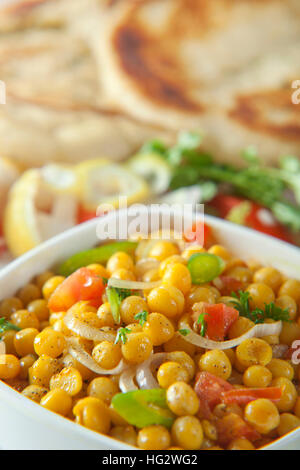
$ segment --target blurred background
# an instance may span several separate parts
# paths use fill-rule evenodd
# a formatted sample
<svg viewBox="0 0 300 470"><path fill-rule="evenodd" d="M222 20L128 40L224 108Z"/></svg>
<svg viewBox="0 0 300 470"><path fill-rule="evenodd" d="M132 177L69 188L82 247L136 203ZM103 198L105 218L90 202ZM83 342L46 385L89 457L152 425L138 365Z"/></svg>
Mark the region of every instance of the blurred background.
<svg viewBox="0 0 300 470"><path fill-rule="evenodd" d="M136 202L203 202L208 213L242 224L299 246L300 219L300 107L296 80L300 80L300 4L298 0L241 0L237 3L230 0L36 0L18 1L0 0L0 78L6 85L6 104L0 105L0 267L52 236L96 216L98 204L109 203L118 208L120 196L126 196L129 204Z"/></svg>

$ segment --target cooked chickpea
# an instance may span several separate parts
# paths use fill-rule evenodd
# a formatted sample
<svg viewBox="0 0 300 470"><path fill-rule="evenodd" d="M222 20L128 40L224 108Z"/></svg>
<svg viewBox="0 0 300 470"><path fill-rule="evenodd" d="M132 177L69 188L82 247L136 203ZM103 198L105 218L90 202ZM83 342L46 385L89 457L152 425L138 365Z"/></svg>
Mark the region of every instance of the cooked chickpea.
<svg viewBox="0 0 300 470"><path fill-rule="evenodd" d="M300 300L300 282L299 280L291 279L287 279L281 286L278 293L278 296L288 295L293 298L296 302L297 304Z"/></svg>
<svg viewBox="0 0 300 470"><path fill-rule="evenodd" d="M76 418L76 422L88 428L100 433L106 434L110 431L111 421L110 414L109 410L102 400L94 397L87 397L79 400L73 409L73 413Z"/></svg>
<svg viewBox="0 0 300 470"><path fill-rule="evenodd" d="M87 392L89 396L98 398L102 400L106 405L109 405L114 395L119 392L119 388L110 378L106 377L98 377L91 381L88 387Z"/></svg>
<svg viewBox="0 0 300 470"><path fill-rule="evenodd" d="M138 364L145 361L150 355L152 351L153 345L150 338L144 333L143 332L139 333L131 333L127 335L127 339L125 343L121 346L123 356L125 360L131 364Z"/></svg>
<svg viewBox="0 0 300 470"><path fill-rule="evenodd" d="M151 249L148 256L151 258L154 258L158 260L158 261L162 261L167 258L173 255L179 254L179 250L178 246L174 243L169 241L161 240L163 241L158 241Z"/></svg>
<svg viewBox="0 0 300 470"><path fill-rule="evenodd" d="M194 254L198 253L202 253L206 251L204 247L200 245L191 245L185 249L184 250L181 254L182 257L186 260L187 260Z"/></svg>
<svg viewBox="0 0 300 470"><path fill-rule="evenodd" d="M198 450L201 448L203 441L203 431L202 426L200 422L196 417L192 416L182 416L175 420L172 426L171 432L172 438L175 444L186 450Z"/></svg>
<svg viewBox="0 0 300 470"><path fill-rule="evenodd" d="M35 353L34 348L34 341L35 337L39 334L39 330L38 330L34 328L26 328L17 332L14 338L14 345L17 353L20 357Z"/></svg>
<svg viewBox="0 0 300 470"><path fill-rule="evenodd" d="M251 308L254 309L256 308L263 309L265 308L265 304L270 304L268 303L274 302L275 298L274 291L267 284L261 283L253 283L248 286L247 289L250 295L249 302Z"/></svg>
<svg viewBox="0 0 300 470"><path fill-rule="evenodd" d="M123 268L121 268L117 270L112 272L111 277L117 279L121 280L134 281L136 280L135 274L131 271Z"/></svg>
<svg viewBox="0 0 300 470"><path fill-rule="evenodd" d="M20 363L18 359L13 355L7 354L1 354L0 357L0 379L12 379L18 376L18 375L20 371Z"/></svg>
<svg viewBox="0 0 300 470"><path fill-rule="evenodd" d="M227 356L224 351L218 350L211 350L202 355L199 362L199 366L200 370L204 371L209 372L225 380L226 380L230 377L232 370L231 362Z"/></svg>
<svg viewBox="0 0 300 470"><path fill-rule="evenodd" d="M230 260L231 256L231 255L226 248L220 245L213 245L213 246L209 248L208 253L210 253L220 257L221 258L225 261L226 261Z"/></svg>
<svg viewBox="0 0 300 470"><path fill-rule="evenodd" d="M137 433L134 428L133 426L128 425L126 426L116 426L112 428L110 432L110 436L129 445L133 446L137 446Z"/></svg>
<svg viewBox="0 0 300 470"><path fill-rule="evenodd" d="M61 320L63 320L66 314L65 312L54 312L50 314L49 319L49 325L52 326L58 321Z"/></svg>
<svg viewBox="0 0 300 470"><path fill-rule="evenodd" d="M279 425L280 419L279 413L275 405L270 400L264 399L257 399L247 404L244 412L245 418L253 427L257 431L262 434L267 434L273 430Z"/></svg>
<svg viewBox="0 0 300 470"><path fill-rule="evenodd" d="M177 287L184 295L188 294L191 288L192 283L189 269L184 265L180 263L176 263L167 267L163 276L163 284L167 286L169 285Z"/></svg>
<svg viewBox="0 0 300 470"><path fill-rule="evenodd" d="M93 378L95 374L89 369L80 363L74 358L69 354L68 354L64 356L62 360L62 364L66 367L73 367L79 371L81 376L84 381L89 380Z"/></svg>
<svg viewBox="0 0 300 470"><path fill-rule="evenodd" d="M263 340L258 338L251 338L243 341L236 349L236 355L237 359L242 366L249 367L253 365L258 365L265 366L271 361L272 357L272 349L270 345Z"/></svg>
<svg viewBox="0 0 300 470"><path fill-rule="evenodd" d="M38 356L46 355L51 357L56 358L61 355L66 346L66 342L65 338L63 334L54 330L50 328L47 328L41 332L35 337L34 342L34 350Z"/></svg>
<svg viewBox="0 0 300 470"><path fill-rule="evenodd" d="M41 292L38 286L34 285L36 284L29 283L20 289L18 293L18 296L25 307L31 302L37 299L41 298Z"/></svg>
<svg viewBox="0 0 300 470"><path fill-rule="evenodd" d="M140 323L132 323L127 325L126 324L126 328L128 328L129 329L131 333L135 333L142 332L143 330L143 329Z"/></svg>
<svg viewBox="0 0 300 470"><path fill-rule="evenodd" d="M149 426L144 428L139 431L137 439L137 444L141 449L148 450L164 450L168 448L171 444L171 439L169 431L165 427L158 425Z"/></svg>
<svg viewBox="0 0 300 470"><path fill-rule="evenodd" d="M143 274L142 281L145 282L151 282L158 281L160 278L159 274L159 270L156 268L154 268L147 271Z"/></svg>
<svg viewBox="0 0 300 470"><path fill-rule="evenodd" d="M22 391L22 395L26 396L28 398L38 403L40 403L41 399L48 393L48 389L44 387L42 387L38 385L29 385Z"/></svg>
<svg viewBox="0 0 300 470"><path fill-rule="evenodd" d="M38 358L30 368L28 372L29 378L29 382L31 385L35 384L49 389L49 383L52 376L58 372L61 368L57 360L49 356L44 355Z"/></svg>
<svg viewBox="0 0 300 470"><path fill-rule="evenodd" d="M136 295L131 295L133 296L126 297L122 302L120 308L120 312L121 318L123 323L127 324L136 322L135 316L139 313L144 311L148 311L148 306L146 301L141 297Z"/></svg>
<svg viewBox="0 0 300 470"><path fill-rule="evenodd" d="M180 290L173 286L159 286L158 288L152 289L148 296L147 301L149 308L151 312L158 312L170 318L175 317L179 315L183 312L184 306L184 296Z"/></svg>
<svg viewBox="0 0 300 470"><path fill-rule="evenodd" d="M189 380L190 382L193 378L195 374L195 364L192 358L186 352L182 351L173 351L168 353L168 360L173 362L177 362L178 363L187 370L189 376Z"/></svg>
<svg viewBox="0 0 300 470"><path fill-rule="evenodd" d="M292 343L300 338L300 325L294 322L289 323L287 322L283 322L282 327L282 329L279 338L280 343L282 343L290 346Z"/></svg>
<svg viewBox="0 0 300 470"><path fill-rule="evenodd" d="M297 416L300 420L300 398L299 396L296 400L296 401L293 411L296 417Z"/></svg>
<svg viewBox="0 0 300 470"><path fill-rule="evenodd" d="M271 382L271 386L276 387L280 387L282 390L282 394L280 400L275 404L280 412L286 412L291 411L294 407L296 403L297 397L297 391L295 385L288 379L284 377L277 377Z"/></svg>
<svg viewBox="0 0 300 470"><path fill-rule="evenodd" d="M116 326L111 310L111 308L109 302L104 302L99 308L97 312L97 315L100 320L101 327L108 326L112 328Z"/></svg>
<svg viewBox="0 0 300 470"><path fill-rule="evenodd" d="M245 438L237 438L233 440L232 440L230 444L228 445L227 450L255 450L255 448L253 444L247 439Z"/></svg>
<svg viewBox="0 0 300 470"><path fill-rule="evenodd" d="M16 331L14 330L6 330L2 335L1 339L5 344L5 350L6 354L12 354L16 356L17 354L14 344L14 340L16 333Z"/></svg>
<svg viewBox="0 0 300 470"><path fill-rule="evenodd" d="M204 436L208 439L212 441L216 441L218 438L217 428L216 427L211 421L204 419L201 423L202 425Z"/></svg>
<svg viewBox="0 0 300 470"><path fill-rule="evenodd" d="M19 310L23 310L23 304L21 300L16 297L12 297L2 300L0 304L0 317L4 317L8 319L13 313Z"/></svg>
<svg viewBox="0 0 300 470"><path fill-rule="evenodd" d="M186 342L180 333L176 332L172 338L166 342L164 343L163 347L165 352L179 351L183 351L189 355L190 356L194 356L196 349L196 348L193 344Z"/></svg>
<svg viewBox="0 0 300 470"><path fill-rule="evenodd" d="M169 407L172 412L178 416L191 415L195 415L199 408L199 400L193 388L184 382L175 382L168 388L167 393L167 402Z"/></svg>
<svg viewBox="0 0 300 470"><path fill-rule="evenodd" d="M40 274L35 277L34 282L38 287L41 291L46 281L47 281L52 277L54 276L54 273L51 271L46 271Z"/></svg>
<svg viewBox="0 0 300 470"><path fill-rule="evenodd" d="M280 416L280 423L277 429L278 435L282 436L295 429L299 427L300 425L300 419L296 416L290 413L282 413Z"/></svg>
<svg viewBox="0 0 300 470"><path fill-rule="evenodd" d="M187 295L186 299L187 307L190 308L196 303L203 302L207 303L212 304L216 303L216 293L211 288L202 286L191 290L191 292Z"/></svg>
<svg viewBox="0 0 300 470"><path fill-rule="evenodd" d="M290 312L289 313L290 320L295 320L295 319L297 315L297 305L296 301L290 296L288 295L282 295L276 299L275 304L284 310L286 309Z"/></svg>
<svg viewBox="0 0 300 470"><path fill-rule="evenodd" d="M120 269L124 269L128 271L133 271L134 267L134 264L132 259L131 256L124 252L117 252L110 257L107 263L106 270L111 274L116 271Z"/></svg>
<svg viewBox="0 0 300 470"><path fill-rule="evenodd" d="M45 395L41 399L40 404L45 408L59 414L63 416L67 416L71 410L72 406L72 398L64 390L60 389L55 389L50 391Z"/></svg>
<svg viewBox="0 0 300 470"><path fill-rule="evenodd" d="M37 317L33 312L29 312L28 310L19 310L12 314L11 318L11 322L17 326L21 329L30 328L38 329L38 331L40 327L40 323Z"/></svg>
<svg viewBox="0 0 300 470"><path fill-rule="evenodd" d="M268 285L274 292L277 292L283 281L281 273L276 269L272 267L263 267L255 272L253 278L254 282L256 283L260 283Z"/></svg>
<svg viewBox="0 0 300 470"><path fill-rule="evenodd" d="M229 329L228 334L229 339L232 339L237 338L241 336L255 326L254 322L245 317L240 316L231 326Z"/></svg>
<svg viewBox="0 0 300 470"><path fill-rule="evenodd" d="M50 278L44 283L42 290L42 293L45 300L49 300L50 297L56 289L65 279L65 277L61 276L54 276Z"/></svg>
<svg viewBox="0 0 300 470"><path fill-rule="evenodd" d="M63 390L69 394L67 395L73 396L77 395L81 391L83 384L82 378L78 370L72 367L68 367L63 369L57 374L53 375L50 380L50 390L59 389Z"/></svg>
<svg viewBox="0 0 300 470"><path fill-rule="evenodd" d="M246 369L243 376L243 383L248 387L253 388L268 387L270 384L272 380L272 374L268 368L263 366L258 365L254 365Z"/></svg>
<svg viewBox="0 0 300 470"><path fill-rule="evenodd" d="M158 346L163 344L172 338L174 334L174 327L170 320L166 316L159 313L153 313L149 314L146 322L143 326L143 331L151 340L154 346Z"/></svg>
<svg viewBox="0 0 300 470"><path fill-rule="evenodd" d="M164 362L159 368L157 374L157 379L160 387L167 389L171 385L176 382L189 382L189 375L186 369L177 362Z"/></svg>
<svg viewBox="0 0 300 470"><path fill-rule="evenodd" d="M247 284L251 282L252 280L252 272L249 268L242 266L237 266L230 268L226 273L228 276Z"/></svg>
<svg viewBox="0 0 300 470"><path fill-rule="evenodd" d="M290 380L293 380L294 376L294 369L290 363L285 360L280 359L276 358L274 358L267 364L267 368L271 373L273 378L284 377Z"/></svg>
<svg viewBox="0 0 300 470"><path fill-rule="evenodd" d="M32 366L36 360L36 356L35 356L32 354L28 354L20 359L20 370L19 377L22 379L27 380L28 378L28 372L30 367L32 367Z"/></svg>
<svg viewBox="0 0 300 470"><path fill-rule="evenodd" d="M100 264L95 263L87 266L88 269L94 273L99 276L107 279L110 277L109 274L108 270L103 266Z"/></svg>
<svg viewBox="0 0 300 470"><path fill-rule="evenodd" d="M92 355L95 361L103 368L108 370L112 369L118 365L122 357L121 349L119 344L115 344L109 341L103 341L95 346L92 352Z"/></svg>
<svg viewBox="0 0 300 470"><path fill-rule="evenodd" d="M162 278L164 275L167 269L174 264L178 264L179 263L184 265L186 264L186 260L180 255L173 255L165 259L160 263L159 268L159 276Z"/></svg>
<svg viewBox="0 0 300 470"><path fill-rule="evenodd" d="M36 299L38 300L34 300L28 304L27 309L28 311L33 313L36 315L40 322L44 321L48 321L49 317L49 311L46 300L42 299Z"/></svg>

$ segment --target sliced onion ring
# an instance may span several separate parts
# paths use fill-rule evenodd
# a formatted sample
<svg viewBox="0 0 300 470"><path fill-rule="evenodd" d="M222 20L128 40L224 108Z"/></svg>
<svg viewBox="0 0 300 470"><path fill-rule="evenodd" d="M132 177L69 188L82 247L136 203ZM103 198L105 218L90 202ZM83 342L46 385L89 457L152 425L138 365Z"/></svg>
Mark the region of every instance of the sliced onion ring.
<svg viewBox="0 0 300 470"><path fill-rule="evenodd" d="M76 318L71 310L65 315L63 320L68 329L83 338L96 341L114 341L116 334L108 332L92 327L81 321Z"/></svg>
<svg viewBox="0 0 300 470"><path fill-rule="evenodd" d="M111 287L126 289L133 290L145 290L152 289L161 285L161 281L160 280L151 282L131 281L117 279L115 278L110 278L108 281L108 286Z"/></svg>
<svg viewBox="0 0 300 470"><path fill-rule="evenodd" d="M120 390L124 393L131 391L138 390L138 388L134 381L134 378L136 374L136 368L135 366L131 366L122 373L119 380L119 386Z"/></svg>
<svg viewBox="0 0 300 470"><path fill-rule="evenodd" d="M141 278L147 271L158 268L160 264L159 261L153 258L143 258L136 263L135 272L136 270L137 277Z"/></svg>
<svg viewBox="0 0 300 470"><path fill-rule="evenodd" d="M168 357L168 353L157 353L152 355L145 361L138 366L136 372L136 380L140 389L148 389L159 388L159 384L153 376L151 369L151 366L159 367Z"/></svg>
<svg viewBox="0 0 300 470"><path fill-rule="evenodd" d="M207 349L218 349L223 350L235 347L242 343L245 340L254 337L260 337L272 335L279 335L281 331L283 322L279 321L274 323L268 323L258 324L245 333L240 337L225 341L214 341L201 336L194 332L191 328L188 323L182 322L181 327L183 329L189 330L189 332L186 336L182 336L184 340L199 347Z"/></svg>
<svg viewBox="0 0 300 470"><path fill-rule="evenodd" d="M129 367L121 358L120 363L114 368L108 370L100 367L94 360L83 348L78 342L75 338L68 338L67 341L69 346L68 351L70 355L83 365L97 374L102 375L115 375L120 374Z"/></svg>

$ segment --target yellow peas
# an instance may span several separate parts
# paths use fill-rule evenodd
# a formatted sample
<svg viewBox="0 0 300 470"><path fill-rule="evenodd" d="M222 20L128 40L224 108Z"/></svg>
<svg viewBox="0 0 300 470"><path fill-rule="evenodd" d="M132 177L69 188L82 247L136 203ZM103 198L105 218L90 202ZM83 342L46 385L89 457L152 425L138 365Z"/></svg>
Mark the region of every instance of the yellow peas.
<svg viewBox="0 0 300 470"><path fill-rule="evenodd" d="M191 290L191 291L187 296L186 298L187 306L191 308L195 303L202 302L212 304L216 303L216 293L212 288L208 287L202 287L197 287Z"/></svg>
<svg viewBox="0 0 300 470"><path fill-rule="evenodd" d="M116 271L120 269L124 269L128 271L133 271L134 267L134 264L132 259L131 256L124 252L117 252L109 258L106 268L109 272L111 274Z"/></svg>
<svg viewBox="0 0 300 470"><path fill-rule="evenodd" d="M181 366L185 368L188 373L190 382L193 378L195 374L195 364L192 358L186 352L182 351L173 351L168 353L168 360L171 361L179 363Z"/></svg>
<svg viewBox="0 0 300 470"><path fill-rule="evenodd" d="M49 320L49 311L46 300L42 299L36 299L38 300L34 300L28 304L27 309L30 312L34 313L37 317L40 322Z"/></svg>
<svg viewBox="0 0 300 470"><path fill-rule="evenodd" d="M23 309L23 304L21 300L16 297L13 297L2 300L0 304L0 317L3 317L8 318L15 312Z"/></svg>
<svg viewBox="0 0 300 470"><path fill-rule="evenodd" d="M300 282L299 280L291 279L287 279L281 286L278 293L279 296L288 295L293 298L296 302L297 304L300 300Z"/></svg>
<svg viewBox="0 0 300 470"><path fill-rule="evenodd" d="M297 392L296 388L292 382L288 379L284 377L277 377L271 382L271 386L276 387L281 387L282 393L280 400L275 404L280 412L286 412L291 411L294 407L296 403L297 397Z"/></svg>
<svg viewBox="0 0 300 470"><path fill-rule="evenodd" d="M266 367L271 373L273 378L284 377L290 380L293 380L294 376L294 369L290 363L285 360L280 359L276 358L273 358L268 364Z"/></svg>
<svg viewBox="0 0 300 470"><path fill-rule="evenodd" d="M225 261L226 261L230 260L231 256L227 249L224 247L220 245L213 245L210 249L209 247L208 253L210 253L220 257Z"/></svg>
<svg viewBox="0 0 300 470"><path fill-rule="evenodd" d="M133 272L129 270L122 268L112 272L111 277L117 279L121 280L134 281L136 280L136 278Z"/></svg>
<svg viewBox="0 0 300 470"><path fill-rule="evenodd" d="M233 440L232 440L228 447L227 446L227 450L255 450L255 448L254 446L248 439L244 438L237 438Z"/></svg>
<svg viewBox="0 0 300 470"><path fill-rule="evenodd" d="M235 266L228 270L226 273L228 276L238 280L244 283L250 283L252 279L252 273L250 269L246 267L242 266Z"/></svg>
<svg viewBox="0 0 300 470"><path fill-rule="evenodd" d="M151 340L154 346L158 346L163 344L172 338L174 334L174 327L170 320L165 316L159 313L152 313L148 315L146 323L143 326L143 331Z"/></svg>
<svg viewBox="0 0 300 470"><path fill-rule="evenodd" d="M167 389L171 385L176 382L189 382L189 375L186 369L178 363L169 361L171 362L166 362L159 367L157 374L157 379L160 387Z"/></svg>
<svg viewBox="0 0 300 470"><path fill-rule="evenodd" d="M127 335L127 339L125 343L121 347L123 356L126 361L131 364L138 364L148 359L152 351L153 345L151 340L146 334L142 332L141 333L131 333Z"/></svg>
<svg viewBox="0 0 300 470"><path fill-rule="evenodd" d="M20 357L25 356L29 354L34 354L34 341L35 337L39 334L38 330L34 328L26 328L17 332L14 338L14 345L17 353Z"/></svg>
<svg viewBox="0 0 300 470"><path fill-rule="evenodd" d="M173 286L159 286L158 288L152 289L148 296L147 301L149 308L151 312L157 312L161 313L167 317L172 318L178 316L183 312L184 306L184 296L180 290Z"/></svg>
<svg viewBox="0 0 300 470"><path fill-rule="evenodd" d="M38 286L34 285L36 284L29 283L19 290L18 295L18 296L22 302L25 307L31 302L41 297L41 292Z"/></svg>
<svg viewBox="0 0 300 470"><path fill-rule="evenodd" d="M46 271L42 273L38 275L37 275L34 281L37 286L42 290L43 287L47 280L48 281L52 276L53 278L54 274L52 271Z"/></svg>
<svg viewBox="0 0 300 470"><path fill-rule="evenodd" d="M50 278L44 283L42 290L42 293L45 300L49 300L49 299L52 294L56 289L65 279L63 276L54 276Z"/></svg>
<svg viewBox="0 0 300 470"><path fill-rule="evenodd" d="M263 340L258 338L251 338L243 341L236 349L236 355L237 359L241 365L245 367L249 367L253 365L258 365L265 366L271 361L272 357L272 349L270 345Z"/></svg>
<svg viewBox="0 0 300 470"><path fill-rule="evenodd" d="M12 323L19 327L20 329L31 328L39 329L40 327L40 323L37 317L34 312L30 312L27 310L19 310L12 314L11 319Z"/></svg>
<svg viewBox="0 0 300 470"><path fill-rule="evenodd" d="M83 384L82 378L78 370L72 367L68 367L63 369L57 374L53 375L50 380L50 390L59 389L63 390L71 396L75 396L81 391Z"/></svg>
<svg viewBox="0 0 300 470"><path fill-rule="evenodd" d="M52 376L58 372L61 368L57 360L49 356L44 355L38 358L29 370L29 382L31 385L36 384L49 389L49 383Z"/></svg>
<svg viewBox="0 0 300 470"><path fill-rule="evenodd" d="M49 391L46 395L41 398L40 404L45 408L59 414L63 416L67 416L70 412L72 408L72 400L71 396L69 396L67 392L61 389L56 389Z"/></svg>
<svg viewBox="0 0 300 470"><path fill-rule="evenodd" d="M182 256L178 255L172 255L160 263L159 268L159 274L161 278L163 277L167 269L174 264L178 264L179 263L185 265L186 263L186 261Z"/></svg>
<svg viewBox="0 0 300 470"><path fill-rule="evenodd" d="M44 387L42 387L38 385L29 385L22 391L22 395L26 396L28 398L38 403L40 403L41 399L48 393L48 389Z"/></svg>
<svg viewBox="0 0 300 470"><path fill-rule="evenodd" d="M218 436L217 430L215 425L211 422L208 420L204 420L201 422L204 434L205 437L213 441L217 440Z"/></svg>
<svg viewBox="0 0 300 470"><path fill-rule="evenodd" d="M176 419L173 424L171 431L172 438L175 444L186 450L198 450L201 448L203 441L203 431L202 426L200 422L196 417L192 416L183 416Z"/></svg>
<svg viewBox="0 0 300 470"><path fill-rule="evenodd" d="M244 373L243 378L243 382L247 387L252 388L268 387L270 384L272 380L272 374L269 369L263 366L257 365L256 365L249 367Z"/></svg>
<svg viewBox="0 0 300 470"><path fill-rule="evenodd" d="M20 369L19 378L26 380L28 379L28 375L29 369L33 365L36 360L36 356L32 354L28 354L20 359Z"/></svg>
<svg viewBox="0 0 300 470"><path fill-rule="evenodd" d="M290 413L282 413L280 416L280 422L278 427L277 430L279 436L282 436L295 429L299 427L300 425L300 419L296 416Z"/></svg>
<svg viewBox="0 0 300 470"><path fill-rule="evenodd" d="M110 431L111 421L109 410L102 400L94 397L87 397L78 401L73 409L73 413L76 418L76 422L84 426L97 432L106 434Z"/></svg>
<svg viewBox="0 0 300 470"><path fill-rule="evenodd" d="M265 308L265 304L270 304L268 303L274 302L275 298L274 291L267 284L261 283L253 283L248 286L247 291L249 292L250 296L249 302L252 309L259 308L259 309L263 309Z"/></svg>
<svg viewBox="0 0 300 470"><path fill-rule="evenodd" d="M199 366L200 370L204 371L209 372L225 380L226 380L230 377L232 370L231 362L227 356L224 351L218 350L211 350L202 355L199 362Z"/></svg>
<svg viewBox="0 0 300 470"><path fill-rule="evenodd" d="M146 302L142 297L133 295L132 296L126 297L122 302L120 307L120 311L122 322L126 324L132 323L136 321L135 316L139 313L144 311L148 311L148 306Z"/></svg>
<svg viewBox="0 0 300 470"><path fill-rule="evenodd" d="M100 320L101 327L106 326L113 328L115 326L116 326L111 310L111 306L110 306L109 302L104 302L99 308L97 312L97 315Z"/></svg>
<svg viewBox="0 0 300 470"><path fill-rule="evenodd" d="M177 288L185 295L189 293L192 284L190 272L188 268L184 265L180 263L176 263L167 267L163 276L163 284L167 286L169 285L173 286Z"/></svg>
<svg viewBox="0 0 300 470"><path fill-rule="evenodd" d="M93 380L90 383L87 390L89 396L98 398L102 400L106 405L109 405L114 395L119 392L119 388L110 378L106 377L98 377Z"/></svg>
<svg viewBox="0 0 300 470"><path fill-rule="evenodd" d="M121 349L119 344L115 344L109 341L103 341L96 346L95 346L92 352L92 355L95 361L103 368L108 370L113 368L117 366L120 361L122 357Z"/></svg>
<svg viewBox="0 0 300 470"><path fill-rule="evenodd" d="M154 258L158 260L158 261L162 261L167 258L173 255L179 254L179 250L178 246L174 243L169 241L158 241L151 249L148 256L151 258Z"/></svg>
<svg viewBox="0 0 300 470"><path fill-rule="evenodd" d="M290 320L294 320L296 318L297 312L297 305L296 301L290 296L288 295L282 295L276 299L275 304L284 310L286 309L290 312L289 313Z"/></svg>
<svg viewBox="0 0 300 470"><path fill-rule="evenodd" d="M300 420L300 398L299 396L296 400L296 401L293 411L296 417L297 416Z"/></svg>
<svg viewBox="0 0 300 470"><path fill-rule="evenodd" d="M275 292L277 292L279 288L282 283L282 276L280 272L276 269L272 267L263 267L255 272L253 278L254 282L257 283L262 283L267 285Z"/></svg>
<svg viewBox="0 0 300 470"><path fill-rule="evenodd" d="M279 338L280 343L282 343L290 346L292 343L300 338L300 325L294 322L289 323L287 322L283 322L282 327L282 329Z"/></svg>
<svg viewBox="0 0 300 470"><path fill-rule="evenodd" d="M97 264L95 263L96 264L91 264L87 266L88 269L97 275L101 277L108 278L109 278L109 273L107 269L103 266L101 264Z"/></svg>
<svg viewBox="0 0 300 470"><path fill-rule="evenodd" d="M167 402L169 407L172 412L178 416L192 415L196 414L199 408L199 400L193 388L184 382L175 382L168 388L167 393Z"/></svg>
<svg viewBox="0 0 300 470"><path fill-rule="evenodd" d="M270 400L264 399L257 399L247 404L244 412L245 418L253 427L257 431L262 434L267 434L271 431L277 428L280 422L280 418L279 413L275 405Z"/></svg>
<svg viewBox="0 0 300 470"><path fill-rule="evenodd" d="M137 439L137 443L139 448L146 450L164 450L168 448L171 444L171 439L169 431L165 427L158 425L149 426L144 428L139 431Z"/></svg>
<svg viewBox="0 0 300 470"><path fill-rule="evenodd" d="M13 355L7 354L1 354L0 357L0 379L13 379L13 378L17 377L20 371L20 363L18 359Z"/></svg>
<svg viewBox="0 0 300 470"><path fill-rule="evenodd" d="M183 337L180 333L176 332L172 338L168 341L164 343L163 347L165 352L180 351L184 351L189 357L194 355L196 350L196 347L192 344L185 341Z"/></svg>
<svg viewBox="0 0 300 470"><path fill-rule="evenodd" d="M53 358L56 358L61 355L66 346L66 342L65 338L63 334L50 328L47 328L41 332L35 337L34 342L34 349L37 355L41 356L46 355Z"/></svg>
<svg viewBox="0 0 300 470"><path fill-rule="evenodd" d="M253 322L247 318L245 317L240 316L231 326L229 329L228 335L229 339L232 339L237 338L241 336L255 326Z"/></svg>
<svg viewBox="0 0 300 470"><path fill-rule="evenodd" d="M2 334L1 341L3 341L5 345L5 350L6 354L10 354L17 355L14 344L14 340L16 333L16 331L14 330L7 330Z"/></svg>
<svg viewBox="0 0 300 470"><path fill-rule="evenodd" d="M110 436L129 445L136 446L137 444L137 434L133 426L116 426L112 428L110 432Z"/></svg>

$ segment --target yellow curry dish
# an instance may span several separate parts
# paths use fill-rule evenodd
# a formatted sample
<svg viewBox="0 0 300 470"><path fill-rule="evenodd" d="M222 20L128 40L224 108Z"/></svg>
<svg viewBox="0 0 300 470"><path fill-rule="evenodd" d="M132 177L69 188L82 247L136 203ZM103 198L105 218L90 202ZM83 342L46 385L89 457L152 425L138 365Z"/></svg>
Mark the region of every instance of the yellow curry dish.
<svg viewBox="0 0 300 470"><path fill-rule="evenodd" d="M299 390L300 370L295 359L297 352L294 342L300 339L300 281L288 278L275 268L239 259L218 243L210 227L205 226L205 246L198 245L196 240L184 237L180 240L134 240L111 242L72 256L55 272L42 272L9 298L0 302L0 336L5 354L0 354L0 379L22 394L45 408L96 432L145 450L248 450L261 448L300 426L300 399Z"/></svg>

